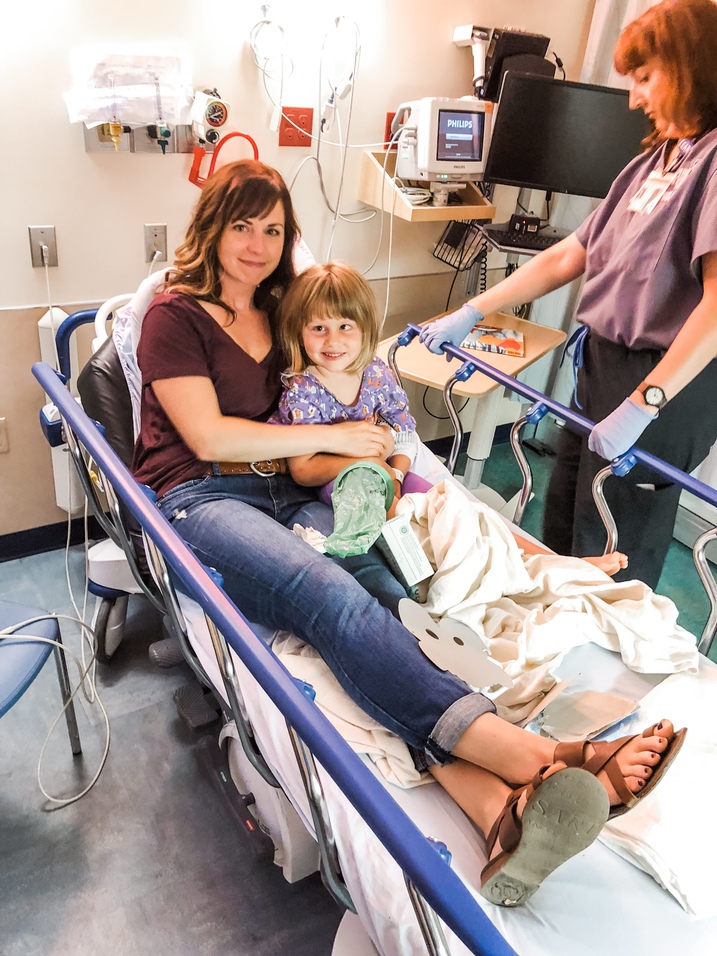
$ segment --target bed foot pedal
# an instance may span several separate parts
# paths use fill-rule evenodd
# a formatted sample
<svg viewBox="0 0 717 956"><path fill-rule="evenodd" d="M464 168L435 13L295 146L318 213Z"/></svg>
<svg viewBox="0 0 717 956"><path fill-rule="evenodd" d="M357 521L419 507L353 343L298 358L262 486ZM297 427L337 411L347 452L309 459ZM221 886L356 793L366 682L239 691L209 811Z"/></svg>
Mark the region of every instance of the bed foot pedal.
<svg viewBox="0 0 717 956"><path fill-rule="evenodd" d="M232 778L226 755L214 737L207 735L197 743L196 750L200 763L208 774L213 785L222 798L228 811L248 838L248 844L255 862L268 863L273 861L275 849L272 839L260 826L250 809L255 801L252 793L242 794L237 788Z"/></svg>
<svg viewBox="0 0 717 956"><path fill-rule="evenodd" d="M212 703L212 696L208 699L203 689L198 682L177 688L174 693L173 698L178 714L192 730L198 730L209 726L216 722L220 713L215 703Z"/></svg>
<svg viewBox="0 0 717 956"><path fill-rule="evenodd" d="M184 662L184 657L179 640L177 637L169 637L151 644L148 651L151 662L156 666L164 668L172 667Z"/></svg>

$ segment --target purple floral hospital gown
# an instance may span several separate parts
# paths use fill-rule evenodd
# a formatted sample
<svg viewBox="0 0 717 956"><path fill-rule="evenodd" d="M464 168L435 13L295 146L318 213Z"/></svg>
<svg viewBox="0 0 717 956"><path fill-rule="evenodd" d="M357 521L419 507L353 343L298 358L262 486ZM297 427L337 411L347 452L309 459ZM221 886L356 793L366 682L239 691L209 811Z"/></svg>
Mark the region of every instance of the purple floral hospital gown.
<svg viewBox="0 0 717 956"><path fill-rule="evenodd" d="M327 424L348 421L358 421L376 419L389 425L395 432L395 454L407 454L412 461L415 456L415 434L416 424L408 409L408 398L385 363L376 356L364 371L358 398L352 406L344 405L310 372L284 374L283 379L285 386L278 408L270 420L274 423L289 424Z"/></svg>

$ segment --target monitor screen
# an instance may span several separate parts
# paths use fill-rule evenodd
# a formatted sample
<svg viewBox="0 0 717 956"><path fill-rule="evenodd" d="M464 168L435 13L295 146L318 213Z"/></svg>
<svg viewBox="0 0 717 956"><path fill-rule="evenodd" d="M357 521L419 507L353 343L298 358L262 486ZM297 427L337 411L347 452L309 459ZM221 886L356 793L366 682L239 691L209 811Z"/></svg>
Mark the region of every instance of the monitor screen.
<svg viewBox="0 0 717 956"><path fill-rule="evenodd" d="M508 72L505 77L494 122L484 178L489 182L604 199L616 175L641 151L641 140L649 132L649 123L642 110L629 110L627 92L619 89L548 78L541 76Z"/></svg>
<svg viewBox="0 0 717 956"><path fill-rule="evenodd" d="M482 159L484 125L485 113L478 112L446 110L440 109L438 113L438 127L436 159L440 161L459 161L476 162Z"/></svg>

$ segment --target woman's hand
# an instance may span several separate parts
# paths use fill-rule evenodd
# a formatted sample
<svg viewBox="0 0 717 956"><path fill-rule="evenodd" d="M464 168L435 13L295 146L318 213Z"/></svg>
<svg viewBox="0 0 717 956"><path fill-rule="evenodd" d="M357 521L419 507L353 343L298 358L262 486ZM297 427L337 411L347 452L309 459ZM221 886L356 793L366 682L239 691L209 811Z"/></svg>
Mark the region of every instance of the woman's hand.
<svg viewBox="0 0 717 956"><path fill-rule="evenodd" d="M630 398L626 398L619 407L592 428L588 441L588 447L592 451L611 461L623 454L633 446L656 415L646 407L640 406Z"/></svg>
<svg viewBox="0 0 717 956"><path fill-rule="evenodd" d="M356 459L372 458L386 460L393 452L394 439L391 429L371 422L343 422L327 426L310 426L314 428L322 428L326 433L327 445L330 441L331 447L326 448L326 452Z"/></svg>
<svg viewBox="0 0 717 956"><path fill-rule="evenodd" d="M466 303L457 310L423 327L418 339L433 353L439 354L443 351L441 347L444 343L456 346L460 346L472 328L484 318L483 314L468 303ZM450 361L452 357L446 353L446 358Z"/></svg>

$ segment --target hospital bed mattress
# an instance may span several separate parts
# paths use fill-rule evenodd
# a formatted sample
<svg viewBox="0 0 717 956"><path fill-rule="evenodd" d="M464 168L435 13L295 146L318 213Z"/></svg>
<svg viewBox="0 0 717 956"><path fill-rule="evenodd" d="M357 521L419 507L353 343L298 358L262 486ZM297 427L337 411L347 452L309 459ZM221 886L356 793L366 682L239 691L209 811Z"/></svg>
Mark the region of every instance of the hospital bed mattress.
<svg viewBox="0 0 717 956"><path fill-rule="evenodd" d="M444 843L452 855L452 866L499 931L520 956L577 956L607 952L612 956L665 956L679 951L680 956L698 956L717 951L717 917L701 921L687 914L674 898L645 873L598 842L559 868L527 904L514 910L493 906L479 896L480 874L486 860L483 838L465 815L441 787L434 782L407 790L388 784L368 758L362 759L424 834ZM328 774L320 770L343 874L362 923L377 952L385 956L404 956L426 952L400 869ZM309 831L313 832L311 816L283 716L235 655L238 679L260 750ZM591 644L574 650L565 658L558 676L573 678L572 691L591 687L633 699L641 699L659 679L629 672L618 656ZM200 661L218 690L222 684L211 643L200 615L187 606L191 638ZM423 448L419 471L432 482L449 475L437 459ZM444 926L451 956L463 956L470 951ZM641 725L639 711L631 720L635 730Z"/></svg>

